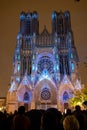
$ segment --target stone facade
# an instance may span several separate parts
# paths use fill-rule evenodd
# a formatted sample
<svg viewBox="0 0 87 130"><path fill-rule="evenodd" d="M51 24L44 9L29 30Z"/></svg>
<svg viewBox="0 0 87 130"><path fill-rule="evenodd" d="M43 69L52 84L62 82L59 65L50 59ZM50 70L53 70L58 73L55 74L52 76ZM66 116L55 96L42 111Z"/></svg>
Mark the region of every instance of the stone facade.
<svg viewBox="0 0 87 130"><path fill-rule="evenodd" d="M69 107L68 100L69 98L73 97L73 91L75 91L75 89L79 89L82 87L81 86L78 74L78 61L79 63L77 52L74 43L73 33L71 28L70 15L69 11L62 12L58 12L54 11L52 14L52 31L50 34L47 30L45 25L42 33L39 33L39 20L37 12L36 11L32 13L30 12L27 13L23 12L20 15L20 31L17 36L17 42L14 55L13 62L13 72L11 78L11 85L8 91L7 96L7 100L6 105L8 113L9 112L14 112L14 110L17 110L20 105L24 105L26 108L26 110L35 109L33 108L40 109L46 109L50 107L54 107L57 108L62 111L67 108Z"/></svg>

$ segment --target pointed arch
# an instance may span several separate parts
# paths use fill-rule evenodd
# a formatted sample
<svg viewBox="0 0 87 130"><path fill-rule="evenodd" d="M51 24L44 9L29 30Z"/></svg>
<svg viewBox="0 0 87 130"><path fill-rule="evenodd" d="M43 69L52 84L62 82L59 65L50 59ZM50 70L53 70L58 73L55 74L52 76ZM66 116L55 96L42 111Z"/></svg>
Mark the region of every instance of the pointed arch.
<svg viewBox="0 0 87 130"><path fill-rule="evenodd" d="M69 99L69 96L66 90L63 94L63 100L66 101Z"/></svg>
<svg viewBox="0 0 87 130"><path fill-rule="evenodd" d="M24 95L24 101L29 101L29 96L28 92L25 92Z"/></svg>

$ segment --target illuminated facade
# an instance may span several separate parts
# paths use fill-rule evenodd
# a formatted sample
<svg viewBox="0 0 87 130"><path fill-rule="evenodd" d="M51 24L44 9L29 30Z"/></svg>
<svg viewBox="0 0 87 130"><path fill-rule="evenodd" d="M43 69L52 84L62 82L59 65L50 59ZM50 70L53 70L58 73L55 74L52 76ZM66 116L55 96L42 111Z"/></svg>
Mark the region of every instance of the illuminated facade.
<svg viewBox="0 0 87 130"><path fill-rule="evenodd" d="M11 85L8 91L7 98L7 110L8 112L16 110L20 105L24 105L26 107L26 111L34 108L39 109L46 109L50 107L54 107L59 109L63 112L65 108L69 107L67 100L73 96L72 92L76 89L82 88L81 87L78 74L78 57L76 49L74 43L73 33L71 27L70 15L69 11L62 12L58 12L54 11L52 14L52 31L50 34L47 30L45 25L42 33L39 33L39 20L37 12L29 13L22 12L20 15L20 31L17 36L17 42L14 55L13 62L13 73L11 77Z"/></svg>

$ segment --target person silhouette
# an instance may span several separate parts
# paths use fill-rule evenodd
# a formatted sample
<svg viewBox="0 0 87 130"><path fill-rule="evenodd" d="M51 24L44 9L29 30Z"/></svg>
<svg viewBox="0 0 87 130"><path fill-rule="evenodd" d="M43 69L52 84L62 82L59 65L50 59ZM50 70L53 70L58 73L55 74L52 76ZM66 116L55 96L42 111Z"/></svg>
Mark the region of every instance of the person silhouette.
<svg viewBox="0 0 87 130"><path fill-rule="evenodd" d="M29 130L30 124L30 120L29 119L25 114L25 107L24 106L20 106L18 109L18 113L13 117L13 128L12 126L13 130Z"/></svg>

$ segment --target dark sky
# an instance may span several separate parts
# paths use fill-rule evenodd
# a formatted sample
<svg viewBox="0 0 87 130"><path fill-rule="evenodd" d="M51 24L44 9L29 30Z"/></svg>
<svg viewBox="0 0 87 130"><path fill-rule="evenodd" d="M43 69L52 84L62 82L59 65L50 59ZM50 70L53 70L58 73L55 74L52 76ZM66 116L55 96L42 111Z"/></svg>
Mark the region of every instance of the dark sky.
<svg viewBox="0 0 87 130"><path fill-rule="evenodd" d="M77 49L80 61L79 66L80 78L81 76L82 83L87 83L87 67L83 64L85 61L87 62L87 20L87 0L80 0L80 2L76 2L75 0L0 0L0 97L6 96L9 85L12 72L12 63L14 51L16 44L16 37L19 30L20 21L19 20L19 16L22 11L28 12L29 11L31 12L35 10L37 11L39 15L40 27L40 33L43 29L43 28L45 24L49 32L51 31L51 15L54 10L58 11L63 10L61 11L69 10L71 15L71 23L74 36L74 39L75 45Z"/></svg>

